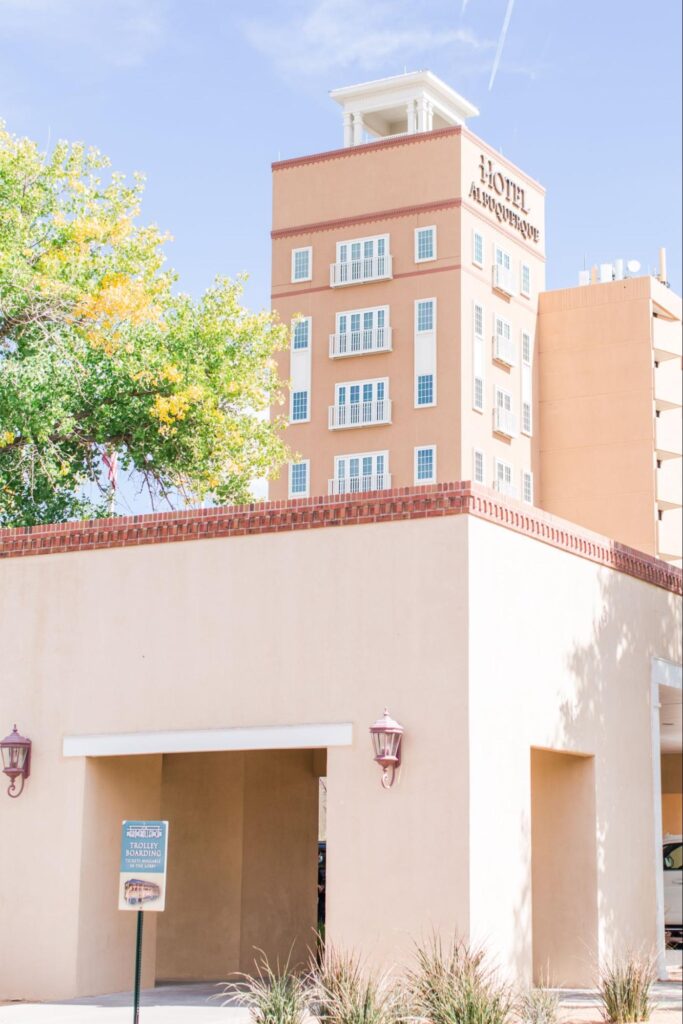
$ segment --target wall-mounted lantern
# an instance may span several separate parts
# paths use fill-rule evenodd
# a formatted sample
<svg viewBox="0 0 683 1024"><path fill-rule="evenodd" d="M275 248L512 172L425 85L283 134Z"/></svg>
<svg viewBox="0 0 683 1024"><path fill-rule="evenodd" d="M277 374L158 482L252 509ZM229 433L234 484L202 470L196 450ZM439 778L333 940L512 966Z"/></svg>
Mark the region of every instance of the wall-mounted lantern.
<svg viewBox="0 0 683 1024"><path fill-rule="evenodd" d="M10 797L17 798L23 791L25 779L29 777L30 773L31 747L31 740L19 734L15 723L13 731L0 742L0 751L2 758L2 770L10 779L10 784L7 791ZM20 778L20 786L17 791L17 782Z"/></svg>
<svg viewBox="0 0 683 1024"><path fill-rule="evenodd" d="M384 788L388 789L393 785L396 769L401 765L401 745L404 728L390 716L386 707L383 715L370 728L374 751L374 759L383 771L381 782Z"/></svg>

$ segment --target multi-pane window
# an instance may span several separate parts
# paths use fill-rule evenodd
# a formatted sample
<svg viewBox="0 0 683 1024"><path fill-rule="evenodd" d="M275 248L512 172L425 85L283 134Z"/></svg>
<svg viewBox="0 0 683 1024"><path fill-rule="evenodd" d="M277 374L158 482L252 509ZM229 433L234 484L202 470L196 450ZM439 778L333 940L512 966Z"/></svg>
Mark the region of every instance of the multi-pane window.
<svg viewBox="0 0 683 1024"><path fill-rule="evenodd" d="M526 401L522 401L522 432L530 436L532 432L532 427L531 404Z"/></svg>
<svg viewBox="0 0 683 1024"><path fill-rule="evenodd" d="M479 266L483 266L484 260L484 241L483 236L476 231L473 236L473 254L472 258L474 263Z"/></svg>
<svg viewBox="0 0 683 1024"><path fill-rule="evenodd" d="M309 347L310 339L311 318L307 317L303 317L298 319L294 322L293 331L293 336L292 345L295 350L307 349Z"/></svg>
<svg viewBox="0 0 683 1024"><path fill-rule="evenodd" d="M330 483L330 492L339 494L388 489L391 485L391 479L388 469L388 452L374 452L340 456L335 458L335 477Z"/></svg>
<svg viewBox="0 0 683 1024"><path fill-rule="evenodd" d="M290 464L290 475L289 488L290 496L308 496L308 480L309 460L297 463Z"/></svg>
<svg viewBox="0 0 683 1024"><path fill-rule="evenodd" d="M299 281L310 280L312 276L312 247L306 247L292 250L292 281Z"/></svg>
<svg viewBox="0 0 683 1024"><path fill-rule="evenodd" d="M483 411L484 403L484 344L483 340L484 330L484 307L476 302L473 309L473 407L478 411Z"/></svg>
<svg viewBox="0 0 683 1024"><path fill-rule="evenodd" d="M531 271L530 266L526 264L521 264L521 291L524 296L529 296L531 291Z"/></svg>
<svg viewBox="0 0 683 1024"><path fill-rule="evenodd" d="M522 476L522 500L528 504L533 504L533 476L531 472L527 471L523 471Z"/></svg>
<svg viewBox="0 0 683 1024"><path fill-rule="evenodd" d="M423 374L417 376L417 406L434 405L434 374Z"/></svg>
<svg viewBox="0 0 683 1024"><path fill-rule="evenodd" d="M511 257L509 253L498 247L496 248L495 257L496 265L507 271L511 270Z"/></svg>
<svg viewBox="0 0 683 1024"><path fill-rule="evenodd" d="M332 269L331 285L341 285L391 276L391 258L389 254L389 235L382 235L337 243L336 250L337 259Z"/></svg>
<svg viewBox="0 0 683 1024"><path fill-rule="evenodd" d="M292 391L291 412L291 420L294 422L308 420L308 391L304 390Z"/></svg>
<svg viewBox="0 0 683 1024"><path fill-rule="evenodd" d="M416 326L418 332L429 332L434 330L434 299L417 301L417 322Z"/></svg>
<svg viewBox="0 0 683 1024"><path fill-rule="evenodd" d="M416 262L432 260L436 258L436 228L433 226L423 228L419 228L415 230L415 258Z"/></svg>
<svg viewBox="0 0 683 1024"><path fill-rule="evenodd" d="M496 459L495 464L495 481L496 489L507 495L514 496L515 489L513 483L513 468L509 463Z"/></svg>
<svg viewBox="0 0 683 1024"><path fill-rule="evenodd" d="M474 317L473 321L474 327L474 333L476 337L483 337L484 331L484 311L483 306L476 304L474 306Z"/></svg>
<svg viewBox="0 0 683 1024"><path fill-rule="evenodd" d="M522 336L522 359L525 364L531 364L531 337L529 333L523 331Z"/></svg>
<svg viewBox="0 0 683 1024"><path fill-rule="evenodd" d="M415 448L415 480L419 483L427 483L435 481L436 471L436 450L434 446L427 446Z"/></svg>
<svg viewBox="0 0 683 1024"><path fill-rule="evenodd" d="M346 311L336 315L336 333L331 339L331 356L390 350L391 345L391 334L389 326L389 306Z"/></svg>
<svg viewBox="0 0 683 1024"><path fill-rule="evenodd" d="M483 379L479 376L474 376L473 397L473 404L475 409L482 412L484 405L484 386Z"/></svg>
<svg viewBox="0 0 683 1024"><path fill-rule="evenodd" d="M473 453L473 476L475 482L483 484L485 479L484 454L481 450L475 449Z"/></svg>

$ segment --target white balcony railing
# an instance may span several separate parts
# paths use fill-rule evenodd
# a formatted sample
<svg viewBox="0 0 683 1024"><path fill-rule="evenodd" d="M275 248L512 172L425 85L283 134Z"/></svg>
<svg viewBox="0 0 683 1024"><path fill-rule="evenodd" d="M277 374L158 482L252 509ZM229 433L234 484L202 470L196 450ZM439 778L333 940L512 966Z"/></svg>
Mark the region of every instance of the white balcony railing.
<svg viewBox="0 0 683 1024"><path fill-rule="evenodd" d="M356 403L349 403L329 407L329 429L340 429L370 425L387 424L391 422L391 399L381 399L370 401L363 401Z"/></svg>
<svg viewBox="0 0 683 1024"><path fill-rule="evenodd" d="M493 412L493 426L494 432L513 438L517 436L517 419L514 413L507 409L497 406Z"/></svg>
<svg viewBox="0 0 683 1024"><path fill-rule="evenodd" d="M493 484L494 489L508 497L517 498L517 488L511 483L501 479L496 479Z"/></svg>
<svg viewBox="0 0 683 1024"><path fill-rule="evenodd" d="M332 479L328 481L328 495L337 495L386 490L391 489L391 475L387 473L376 473L344 478Z"/></svg>
<svg viewBox="0 0 683 1024"><path fill-rule="evenodd" d="M388 254L341 262L336 262L330 265L330 286L334 287L357 284L369 281L392 278L392 256Z"/></svg>
<svg viewBox="0 0 683 1024"><path fill-rule="evenodd" d="M516 365L516 346L513 340L502 335L498 334L493 336L493 358L497 361L511 367Z"/></svg>
<svg viewBox="0 0 683 1024"><path fill-rule="evenodd" d="M392 332L390 326L384 326L333 334L330 335L330 357L335 358L368 353L391 351L392 347Z"/></svg>
<svg viewBox="0 0 683 1024"><path fill-rule="evenodd" d="M492 280L493 288L509 296L515 295L516 291L513 273L511 268L505 267L499 264L493 264Z"/></svg>

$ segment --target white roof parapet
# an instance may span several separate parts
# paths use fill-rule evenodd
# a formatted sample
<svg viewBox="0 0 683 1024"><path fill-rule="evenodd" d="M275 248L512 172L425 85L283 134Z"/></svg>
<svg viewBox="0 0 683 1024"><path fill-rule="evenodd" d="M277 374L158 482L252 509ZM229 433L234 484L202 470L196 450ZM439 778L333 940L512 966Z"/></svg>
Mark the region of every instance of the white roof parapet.
<svg viewBox="0 0 683 1024"><path fill-rule="evenodd" d="M330 91L331 98L342 106L344 118L344 146L359 145L366 141L365 133L382 138L431 130L464 124L467 119L478 115L479 110L430 71L416 71Z"/></svg>

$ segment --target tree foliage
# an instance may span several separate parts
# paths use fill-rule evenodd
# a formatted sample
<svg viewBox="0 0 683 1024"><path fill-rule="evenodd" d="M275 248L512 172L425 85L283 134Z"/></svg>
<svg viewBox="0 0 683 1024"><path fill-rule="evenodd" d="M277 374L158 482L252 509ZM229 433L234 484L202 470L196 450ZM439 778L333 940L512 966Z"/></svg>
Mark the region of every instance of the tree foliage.
<svg viewBox="0 0 683 1024"><path fill-rule="evenodd" d="M250 313L240 305L242 283L219 278L199 301L174 291L175 275L164 269L163 236L157 228L137 224L144 183L138 175L130 185L121 175L108 173L106 157L79 144L59 143L49 155L41 154L33 141L12 137L0 123L0 526L26 525L108 514L110 487L102 470L102 455L117 453L120 472L135 471L153 499L200 501L210 496L221 502L250 500L250 479L275 474L288 455L280 434L282 421L268 422L260 413L282 399L274 352L287 344L287 331L271 313Z"/></svg>

